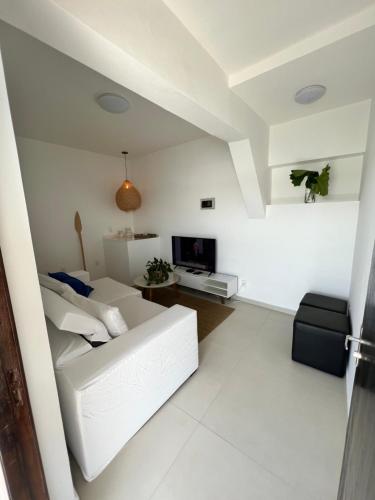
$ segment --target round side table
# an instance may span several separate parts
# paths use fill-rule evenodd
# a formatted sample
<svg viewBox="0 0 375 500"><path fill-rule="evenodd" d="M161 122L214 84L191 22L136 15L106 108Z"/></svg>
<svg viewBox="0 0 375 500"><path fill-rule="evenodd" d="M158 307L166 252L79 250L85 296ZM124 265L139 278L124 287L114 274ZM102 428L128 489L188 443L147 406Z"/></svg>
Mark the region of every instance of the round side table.
<svg viewBox="0 0 375 500"><path fill-rule="evenodd" d="M142 289L144 296L147 289L148 295L148 300L152 301L153 289L159 288L172 287L175 289L177 296L178 294L178 290L177 285L179 278L175 273L171 273L168 280L164 281L163 283L155 284L148 284L143 276L137 276L133 281L134 285Z"/></svg>

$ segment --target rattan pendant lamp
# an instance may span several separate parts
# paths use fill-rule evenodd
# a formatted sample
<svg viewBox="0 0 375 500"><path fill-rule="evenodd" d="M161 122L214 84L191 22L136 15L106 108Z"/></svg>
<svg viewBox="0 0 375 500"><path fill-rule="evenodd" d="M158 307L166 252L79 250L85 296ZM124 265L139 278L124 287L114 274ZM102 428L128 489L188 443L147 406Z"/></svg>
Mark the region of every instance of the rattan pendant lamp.
<svg viewBox="0 0 375 500"><path fill-rule="evenodd" d="M126 160L128 152L124 151L121 153L124 155L125 167L125 179L121 186L116 193L116 203L118 208L126 212L138 209L141 205L141 196L139 192L130 180L128 180L127 173L127 164Z"/></svg>

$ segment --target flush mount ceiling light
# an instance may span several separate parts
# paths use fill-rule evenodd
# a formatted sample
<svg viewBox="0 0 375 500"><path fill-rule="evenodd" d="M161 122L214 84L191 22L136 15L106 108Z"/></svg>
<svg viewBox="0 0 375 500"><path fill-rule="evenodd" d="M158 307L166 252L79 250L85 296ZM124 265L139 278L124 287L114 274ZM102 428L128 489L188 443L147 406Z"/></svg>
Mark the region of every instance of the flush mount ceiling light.
<svg viewBox="0 0 375 500"><path fill-rule="evenodd" d="M111 93L104 93L95 98L99 106L106 111L112 113L123 113L129 109L129 103L123 96Z"/></svg>
<svg viewBox="0 0 375 500"><path fill-rule="evenodd" d="M321 98L326 92L326 87L322 85L310 85L303 88L296 92L294 99L299 104L309 104L314 102Z"/></svg>

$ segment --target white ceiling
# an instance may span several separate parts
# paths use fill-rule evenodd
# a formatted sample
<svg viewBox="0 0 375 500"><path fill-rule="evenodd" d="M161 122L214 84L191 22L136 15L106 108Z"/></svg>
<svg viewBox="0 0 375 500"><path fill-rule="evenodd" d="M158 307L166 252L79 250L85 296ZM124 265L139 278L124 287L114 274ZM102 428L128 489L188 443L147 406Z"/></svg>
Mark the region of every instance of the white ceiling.
<svg viewBox="0 0 375 500"><path fill-rule="evenodd" d="M165 3L225 71L231 89L269 124L279 123L369 98L375 97L375 0L251 0L159 0ZM113 155L126 148L134 155L146 154L153 151L199 138L207 134L203 131L75 61L4 23L0 23L0 39L3 49L9 91L16 132L19 135ZM130 101L130 110L122 115L113 115L105 112L96 105L94 98L98 93L111 91L124 95ZM327 88L327 94L318 102L308 105L297 105L294 101L294 92L309 84L324 84ZM126 6L126 0L112 0L113 5Z"/></svg>
<svg viewBox="0 0 375 500"><path fill-rule="evenodd" d="M230 87L239 96L269 124L273 124L295 119L339 106L374 97L375 93L375 0L204 0L163 0L192 34L211 55L226 73ZM315 104L299 105L294 102L295 91L310 84L324 84L327 88L327 94Z"/></svg>
<svg viewBox="0 0 375 500"><path fill-rule="evenodd" d="M329 109L374 97L375 93L375 27L362 31L328 46L261 74L234 87L234 91L239 95L259 114L270 124L278 123L298 118ZM327 86L327 93L317 102L307 105L300 105L294 102L295 91L315 82Z"/></svg>
<svg viewBox="0 0 375 500"><path fill-rule="evenodd" d="M229 0L162 0L217 62L227 74L234 73L263 59L348 17L370 5L374 4L374 0Z"/></svg>
<svg viewBox="0 0 375 500"><path fill-rule="evenodd" d="M152 103L20 31L0 21L0 40L13 119L16 134L21 136L120 157L122 150L127 149L132 156L145 154L207 135L201 130ZM123 95L130 102L130 108L125 114L111 114L101 109L95 102L95 96L103 92L113 92Z"/></svg>

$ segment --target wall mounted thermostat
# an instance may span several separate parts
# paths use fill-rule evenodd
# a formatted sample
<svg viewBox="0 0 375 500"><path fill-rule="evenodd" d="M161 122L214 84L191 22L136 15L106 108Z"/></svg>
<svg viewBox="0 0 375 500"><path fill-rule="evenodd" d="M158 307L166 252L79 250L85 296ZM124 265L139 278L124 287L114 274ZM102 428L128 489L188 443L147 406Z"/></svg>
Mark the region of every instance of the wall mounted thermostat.
<svg viewBox="0 0 375 500"><path fill-rule="evenodd" d="M206 198L200 200L201 209L215 209L215 198Z"/></svg>

